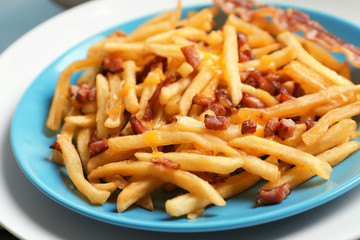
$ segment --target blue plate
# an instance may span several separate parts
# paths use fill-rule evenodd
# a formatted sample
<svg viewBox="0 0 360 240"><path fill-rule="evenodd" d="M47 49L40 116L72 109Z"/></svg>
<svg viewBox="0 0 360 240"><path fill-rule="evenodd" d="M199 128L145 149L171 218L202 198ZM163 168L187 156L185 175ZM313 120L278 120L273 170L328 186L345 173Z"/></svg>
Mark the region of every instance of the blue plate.
<svg viewBox="0 0 360 240"><path fill-rule="evenodd" d="M207 208L203 215L191 221L185 218L172 218L164 210L165 199L169 196L161 191L156 192L153 196L155 204L155 210L151 212L135 206L120 214L116 212L116 196L112 196L108 203L99 206L93 205L75 189L63 167L53 163L49 159L52 152L49 147L55 139L55 134L45 129L45 123L53 94L56 82L60 73L67 65L75 60L85 58L88 47L106 36L114 30L119 28L127 32L129 32L150 17L146 17L132 21L102 32L75 46L52 63L37 77L21 99L13 118L11 129L11 142L14 154L20 167L32 183L48 196L64 206L82 214L98 220L121 226L154 231L177 232L195 232L214 231L239 228L256 225L291 216L315 207L333 199L351 189L360 183L360 168L359 153L353 154L335 168L329 181L315 177L296 188L286 200L277 205L255 208L254 206L257 190L263 182L232 198L227 200L227 205L223 207L212 206ZM306 9L300 9L310 14L311 18L321 23L329 30L349 42L356 43L360 37L360 28L335 17ZM74 82L80 74L75 74L72 78ZM184 10L197 10L204 6ZM338 59L343 60L343 56L337 55ZM360 72L354 72L358 77Z"/></svg>

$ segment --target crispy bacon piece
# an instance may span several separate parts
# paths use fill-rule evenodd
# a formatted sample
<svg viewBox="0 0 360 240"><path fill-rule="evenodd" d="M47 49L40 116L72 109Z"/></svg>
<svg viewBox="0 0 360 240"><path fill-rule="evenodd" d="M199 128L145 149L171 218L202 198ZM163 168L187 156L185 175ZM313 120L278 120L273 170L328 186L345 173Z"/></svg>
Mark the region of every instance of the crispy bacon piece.
<svg viewBox="0 0 360 240"><path fill-rule="evenodd" d="M241 99L241 104L246 107L253 108L265 108L266 106L266 104L259 99L255 97L248 93L244 92L243 91L242 101Z"/></svg>
<svg viewBox="0 0 360 240"><path fill-rule="evenodd" d="M260 13L263 9L265 13L273 12L273 23L277 26L289 31L300 31L304 34L306 38L319 44L327 49L327 50L335 52L344 53L348 60L356 67L360 68L360 48L355 46L352 44L341 39L335 35L329 32L318 23L311 20L307 14L301 11L292 9L283 10L283 9L271 6L260 7L254 11L254 9L258 4L251 0L214 0L214 4L221 8L228 15L233 13L241 16L245 21L250 21L255 11Z"/></svg>
<svg viewBox="0 0 360 240"><path fill-rule="evenodd" d="M360 67L360 49L352 44L340 39L340 38L324 29L321 25L316 22L312 21L307 14L301 11L292 9L283 10L279 8L276 8L276 12L273 18L273 22L279 26L287 30L292 31L299 31L303 32L306 38L319 44L325 48L330 51L344 53L349 61L356 67Z"/></svg>
<svg viewBox="0 0 360 240"><path fill-rule="evenodd" d="M304 120L304 122L306 126L306 131L312 128L313 126L314 128L315 122L311 120Z"/></svg>
<svg viewBox="0 0 360 240"><path fill-rule="evenodd" d="M87 100L90 101L94 101L96 98L96 87L94 87L90 89L88 93Z"/></svg>
<svg viewBox="0 0 360 240"><path fill-rule="evenodd" d="M154 106L156 102L157 102L162 88L170 84L175 81L175 78L172 76L168 76L166 79L159 84L158 85L150 99L149 98L148 103L150 106Z"/></svg>
<svg viewBox="0 0 360 240"><path fill-rule="evenodd" d="M256 4L253 0L213 0L214 4L221 8L224 13L229 14L233 13L236 14L240 15L244 20L249 21L252 17L253 11L252 11Z"/></svg>
<svg viewBox="0 0 360 240"><path fill-rule="evenodd" d="M71 97L75 97L77 93L80 89L80 87L76 85L70 85L68 89L69 93L70 98Z"/></svg>
<svg viewBox="0 0 360 240"><path fill-rule="evenodd" d="M251 119L244 121L242 124L241 131L242 135L247 134L251 134L255 132L256 132L257 125L256 122L252 119Z"/></svg>
<svg viewBox="0 0 360 240"><path fill-rule="evenodd" d="M292 189L291 188L286 182L285 184L270 190L260 190L258 193L256 202L256 206L269 205L280 203L282 201L290 194Z"/></svg>
<svg viewBox="0 0 360 240"><path fill-rule="evenodd" d="M134 116L129 119L132 129L135 135L136 134L141 134L149 130L143 125L143 123Z"/></svg>
<svg viewBox="0 0 360 240"><path fill-rule="evenodd" d="M249 73L251 77L255 80L259 88L264 90L268 92L272 95L275 95L276 89L273 85L268 82L266 78L262 76L262 74L258 71L254 69L253 70L249 70Z"/></svg>
<svg viewBox="0 0 360 240"><path fill-rule="evenodd" d="M143 71L137 72L136 76L137 84L142 83L150 71L152 71L158 67L162 67L164 73L167 67L167 58L160 56L155 56L155 57L145 64L142 70Z"/></svg>
<svg viewBox="0 0 360 240"><path fill-rule="evenodd" d="M296 127L296 123L291 119L281 119L278 126L277 126L276 130L276 134L283 140L288 139L286 138L292 137L295 131Z"/></svg>
<svg viewBox="0 0 360 240"><path fill-rule="evenodd" d="M290 100L294 98L290 93L287 92L289 91L283 90L281 91L280 92L279 97L279 101L280 103Z"/></svg>
<svg viewBox="0 0 360 240"><path fill-rule="evenodd" d="M168 117L166 121L167 124L174 123L172 122L177 122L178 119L177 119L176 115L172 115Z"/></svg>
<svg viewBox="0 0 360 240"><path fill-rule="evenodd" d="M94 156L98 154L103 152L109 148L107 142L107 141L105 138L100 140L92 142L88 147L89 147L89 151L91 156Z"/></svg>
<svg viewBox="0 0 360 240"><path fill-rule="evenodd" d="M216 130L225 130L230 126L230 122L228 117L222 116L213 116L206 114L205 117L204 121L206 128Z"/></svg>
<svg viewBox="0 0 360 240"><path fill-rule="evenodd" d="M210 183L211 184L225 182L227 179L227 177L216 175L218 174L207 172L192 172L196 175L206 181Z"/></svg>
<svg viewBox="0 0 360 240"><path fill-rule="evenodd" d="M102 72L109 72L113 74L122 72L123 70L123 62L122 58L121 58L117 56L109 56L104 59L102 63Z"/></svg>
<svg viewBox="0 0 360 240"><path fill-rule="evenodd" d="M197 70L199 65L201 62L200 58L196 51L195 45L189 45L187 46L181 47L181 50L185 58L187 63L188 63L196 70Z"/></svg>
<svg viewBox="0 0 360 240"><path fill-rule="evenodd" d="M53 141L53 144L48 147L52 149L54 150L58 150L56 151L62 152L61 148L60 147L60 146L56 140L54 143Z"/></svg>
<svg viewBox="0 0 360 240"><path fill-rule="evenodd" d="M219 90L215 90L215 96L219 103L223 105L225 107L223 108L229 109L233 108L233 105L231 100L227 93L227 92Z"/></svg>
<svg viewBox="0 0 360 240"><path fill-rule="evenodd" d="M174 162L170 160L163 157L159 157L151 159L151 163L158 165L164 166L166 168L176 170L180 169L180 164Z"/></svg>
<svg viewBox="0 0 360 240"><path fill-rule="evenodd" d="M248 61L255 59L254 55L252 53L251 49L244 49L246 50L239 51L238 56L239 54L239 60L238 62L240 63Z"/></svg>
<svg viewBox="0 0 360 240"><path fill-rule="evenodd" d="M91 88L90 84L84 83L80 86L80 88L76 95L75 96L77 101L81 103L85 103L87 101L89 92Z"/></svg>
<svg viewBox="0 0 360 240"><path fill-rule="evenodd" d="M264 131L264 137L273 136L275 133L279 125L279 119L278 117L274 117L270 119L269 120L265 126Z"/></svg>
<svg viewBox="0 0 360 240"><path fill-rule="evenodd" d="M200 106L206 107L212 103L214 103L216 100L217 99L212 96L204 95L199 93L197 94L193 97L192 103L196 104Z"/></svg>
<svg viewBox="0 0 360 240"><path fill-rule="evenodd" d="M228 113L227 112L224 106L219 102L216 102L212 103L205 108L211 110L217 115L215 116L224 116Z"/></svg>
<svg viewBox="0 0 360 240"><path fill-rule="evenodd" d="M150 107L146 107L145 112L143 118L143 120L148 121L150 121L153 117L153 108L151 105Z"/></svg>

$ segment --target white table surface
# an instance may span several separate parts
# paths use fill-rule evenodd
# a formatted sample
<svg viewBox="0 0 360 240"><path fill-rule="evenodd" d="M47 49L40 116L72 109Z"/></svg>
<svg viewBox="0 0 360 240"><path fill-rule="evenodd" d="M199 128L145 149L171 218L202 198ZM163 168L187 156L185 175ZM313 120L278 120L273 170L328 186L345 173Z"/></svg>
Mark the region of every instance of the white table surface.
<svg viewBox="0 0 360 240"><path fill-rule="evenodd" d="M22 94L30 83L32 79L20 79L11 82L1 79L5 85L0 88L1 93L0 142L0 223L9 231L20 238L29 239L85 239L104 239L109 238L136 239L145 238L150 240L155 239L193 239L197 238L204 239L277 239L360 239L360 228L358 224L360 220L360 186L356 187L347 193L321 206L289 218L266 224L236 230L196 234L175 234L152 232L128 229L103 223L80 215L54 202L32 185L21 171L14 158L11 150L9 133L11 118L16 105ZM330 13L346 19L360 25L360 17L358 13L360 6L360 1L354 0L344 0L340 2L333 0L324 1L304 0L282 0L277 2L303 6ZM14 47L11 47L0 55L0 73L12 71L8 67L14 66L16 58L13 54ZM30 5L26 5L26 10L35 17L42 13L46 8L39 12L39 6L32 10ZM21 69L31 75L35 74L28 65ZM38 56L40 62L47 63L50 59L45 56ZM38 54L38 49L34 48L23 54ZM26 42L21 38L15 45L20 46ZM62 11L61 7L56 7L55 14ZM71 40L63 46L66 50L67 45L72 46ZM60 54L65 49L58 49ZM72 12L76 15L76 7ZM83 37L79 32L79 40ZM0 23L0 33L3 29ZM34 34L36 38L37 27ZM0 0L1 5L5 0ZM100 31L95 28L94 32Z"/></svg>

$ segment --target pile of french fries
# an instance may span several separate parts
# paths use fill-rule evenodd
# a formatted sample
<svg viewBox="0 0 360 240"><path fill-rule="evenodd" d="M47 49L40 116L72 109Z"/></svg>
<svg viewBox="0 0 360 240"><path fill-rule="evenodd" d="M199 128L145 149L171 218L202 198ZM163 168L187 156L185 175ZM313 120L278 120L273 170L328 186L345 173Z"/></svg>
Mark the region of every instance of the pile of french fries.
<svg viewBox="0 0 360 240"><path fill-rule="evenodd" d="M161 186L168 192L180 188L186 192L164 202L166 210L171 216L184 216L194 218L200 215L209 204L224 206L227 199L249 188L262 179L267 182L261 189L273 189L286 183L293 188L316 175L329 180L333 167L343 160L360 146L357 141L351 141L359 136L353 116L360 114L359 87L350 81L350 64L339 62L327 51L318 45L292 33L279 29L264 16L256 16L249 23L231 13L223 26L216 26L214 19L218 10L212 7L188 13L186 19L181 19L182 8L179 0L176 10L158 14L127 35L118 31L90 47L85 59L73 62L59 76L46 125L50 130L59 131L56 142L61 148L54 150L52 158L58 164L64 164L70 178L78 190L94 204L104 204L111 194L117 194L117 209L120 214L134 203L148 210L153 210L151 192ZM297 83L304 90L304 95L284 101L264 90L245 83L242 73L255 70L264 73L274 73L285 79L281 84L291 93ZM227 93L235 110L226 114L230 122L229 127L224 130L209 129L204 122L205 116L216 116L213 110L194 104L193 99L198 94L214 100L217 89ZM276 135L264 137L265 124L273 117L297 119L295 132L290 138L282 139ZM70 76L79 70L84 70L77 82L78 86L85 83L96 88L96 100L83 103L76 102L69 94ZM102 72L101 68L105 58L111 56L121 57L123 63L121 72ZM161 89L158 99L152 106L153 113L151 119L144 120L150 99L159 85L169 76L173 76L175 80ZM156 55L166 59L166 64L151 70L141 82L137 81L137 75ZM238 32L247 36L246 46L254 56L252 60L239 62ZM89 142L94 133L97 139L105 139L109 148L93 156L89 150ZM266 108L252 108L241 105L243 94L249 94L266 104ZM182 47L194 47L200 63L195 65L183 54ZM147 132L135 134L129 121L130 116L140 120ZM256 122L256 132L242 134L242 123L250 118ZM161 157L178 166L173 168L155 162ZM313 120L315 125L307 130L304 120Z"/></svg>

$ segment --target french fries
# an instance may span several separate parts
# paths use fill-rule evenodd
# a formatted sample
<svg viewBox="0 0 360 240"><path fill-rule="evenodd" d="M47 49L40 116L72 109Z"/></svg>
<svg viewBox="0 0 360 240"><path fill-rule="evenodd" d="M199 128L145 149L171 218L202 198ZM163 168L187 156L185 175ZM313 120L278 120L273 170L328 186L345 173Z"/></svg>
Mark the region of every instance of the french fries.
<svg viewBox="0 0 360 240"><path fill-rule="evenodd" d="M117 31L90 47L85 59L72 62L59 76L46 124L49 129L59 132L56 140L50 147L54 149L52 159L66 169L69 177L79 191L88 198L90 203L104 204L111 194L117 196L117 210L119 214L125 211L134 203L150 211L157 207L151 196L153 191L161 187L169 192L179 188L188 192L168 200L164 203L166 212L175 217L186 215L190 219L200 217L209 204L225 206L225 199L235 196L254 185L262 179L268 181L259 191L266 190L270 191L285 184L293 188L316 175L326 180L330 179L333 168L360 147L358 141L352 141L360 135L356 130L357 124L352 118L360 113L360 86L351 82L350 64L337 61L330 52L317 44L284 29L271 19L275 17L275 9L258 7L252 19L230 13L223 26L213 30L217 9L212 7L189 13L183 20L182 6L179 0L175 10L162 13L146 21L131 33ZM80 70L84 70L75 85L70 85L70 76Z"/></svg>

